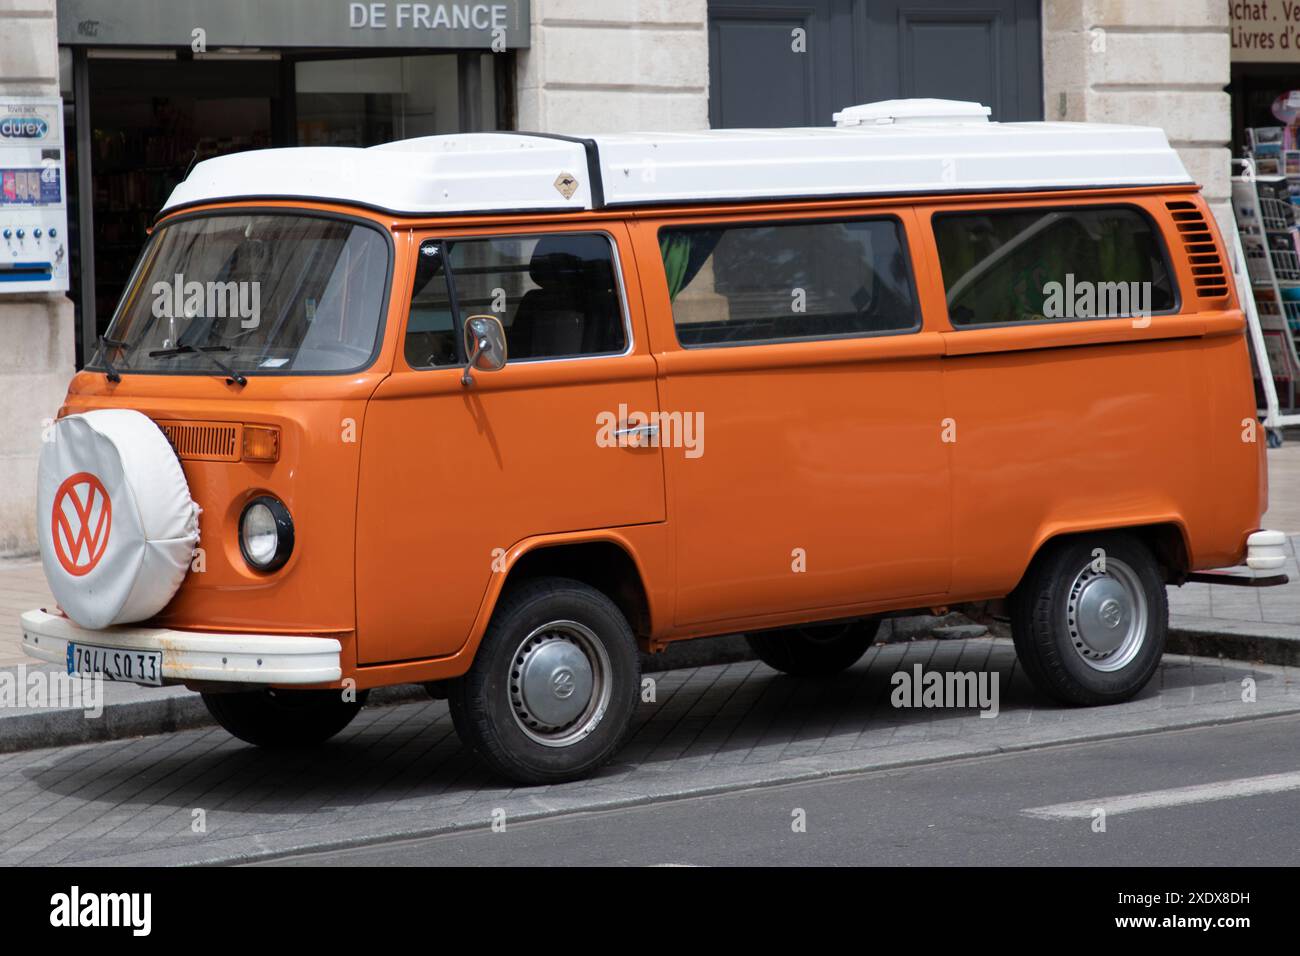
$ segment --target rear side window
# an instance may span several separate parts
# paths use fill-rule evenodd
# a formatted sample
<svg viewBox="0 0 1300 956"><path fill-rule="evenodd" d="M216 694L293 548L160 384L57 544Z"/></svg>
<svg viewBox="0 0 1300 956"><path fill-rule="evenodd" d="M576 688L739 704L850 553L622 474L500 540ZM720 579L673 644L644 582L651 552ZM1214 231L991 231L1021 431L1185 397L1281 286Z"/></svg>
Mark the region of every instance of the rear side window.
<svg viewBox="0 0 1300 956"><path fill-rule="evenodd" d="M866 220L749 224L710 228L663 228L659 235L678 340L685 348L903 332L919 329L920 321L900 223L891 217Z"/></svg>
<svg viewBox="0 0 1300 956"><path fill-rule="evenodd" d="M1154 223L1134 207L1095 207L1014 209L935 215L933 222L951 323L955 328L1052 321L1145 316L1173 311L1177 303L1171 271Z"/></svg>
<svg viewBox="0 0 1300 956"><path fill-rule="evenodd" d="M489 313L500 319L506 331L508 361L622 353L628 346L611 241L605 234L569 233L465 239L428 239L420 246L405 345L406 360L415 369L459 364L464 361L460 332L468 316Z"/></svg>

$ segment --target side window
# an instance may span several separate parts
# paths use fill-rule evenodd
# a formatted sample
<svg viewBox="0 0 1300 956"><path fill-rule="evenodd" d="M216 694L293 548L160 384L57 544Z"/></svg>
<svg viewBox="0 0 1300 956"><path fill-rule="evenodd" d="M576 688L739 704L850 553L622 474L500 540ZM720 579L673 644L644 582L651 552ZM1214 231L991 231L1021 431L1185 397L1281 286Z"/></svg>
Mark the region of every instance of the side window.
<svg viewBox="0 0 1300 956"><path fill-rule="evenodd" d="M1176 309L1173 278L1155 227L1147 215L1131 207L1091 207L1067 208L1042 207L934 215L933 222L950 318L954 328L1060 320L1146 316Z"/></svg>
<svg viewBox="0 0 1300 956"><path fill-rule="evenodd" d="M685 347L694 347L905 332L919 329L920 321L900 223L891 217L863 220L730 225L721 227L668 227L658 233L678 340Z"/></svg>
<svg viewBox="0 0 1300 956"><path fill-rule="evenodd" d="M508 361L623 353L628 344L611 241L606 235L574 233L465 239L428 239L421 244L405 344L406 360L414 369L453 365L463 361L459 332L466 318L475 314L496 314L507 332Z"/></svg>

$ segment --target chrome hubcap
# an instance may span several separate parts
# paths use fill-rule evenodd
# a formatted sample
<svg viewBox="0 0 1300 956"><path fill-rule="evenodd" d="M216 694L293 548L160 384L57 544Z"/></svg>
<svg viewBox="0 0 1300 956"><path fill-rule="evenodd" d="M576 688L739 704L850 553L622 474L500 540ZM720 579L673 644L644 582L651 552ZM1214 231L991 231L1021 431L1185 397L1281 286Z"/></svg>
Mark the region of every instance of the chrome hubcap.
<svg viewBox="0 0 1300 956"><path fill-rule="evenodd" d="M1076 576L1070 587L1066 610L1066 625L1072 646L1080 658L1096 671L1110 672L1121 669L1133 661L1145 642L1148 625L1148 611L1145 593L1136 572L1124 562L1108 556L1105 560L1106 573L1097 572L1090 564Z"/></svg>
<svg viewBox="0 0 1300 956"><path fill-rule="evenodd" d="M517 724L529 738L545 746L564 747L583 739L595 729L608 707L611 691L609 657L595 633L584 625L571 621L555 621L534 629L519 645L512 660L509 691L511 707Z"/></svg>

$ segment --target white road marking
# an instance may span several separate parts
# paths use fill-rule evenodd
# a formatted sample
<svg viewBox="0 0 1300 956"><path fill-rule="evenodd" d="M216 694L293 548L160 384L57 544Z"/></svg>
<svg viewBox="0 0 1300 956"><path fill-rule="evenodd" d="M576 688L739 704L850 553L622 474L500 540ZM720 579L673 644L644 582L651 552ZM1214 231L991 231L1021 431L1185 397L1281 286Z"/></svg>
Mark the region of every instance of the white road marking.
<svg viewBox="0 0 1300 956"><path fill-rule="evenodd" d="M1300 771L1190 786L1023 809L1022 814L1043 819L1074 819L1091 817L1098 808L1103 809L1108 816L1124 813L1282 792L1300 789Z"/></svg>

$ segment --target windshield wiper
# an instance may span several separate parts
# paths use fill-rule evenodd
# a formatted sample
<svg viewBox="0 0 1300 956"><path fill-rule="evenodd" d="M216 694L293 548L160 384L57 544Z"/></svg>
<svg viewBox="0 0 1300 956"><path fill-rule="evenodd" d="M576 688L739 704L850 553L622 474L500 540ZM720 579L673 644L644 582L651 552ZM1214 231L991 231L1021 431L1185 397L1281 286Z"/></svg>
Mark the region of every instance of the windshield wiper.
<svg viewBox="0 0 1300 956"><path fill-rule="evenodd" d="M121 375L109 359L106 351L111 348L123 351L130 347L127 343L114 339L110 339L104 335L100 335L98 341L100 345L100 356L105 368L107 380L112 383L120 383Z"/></svg>
<svg viewBox="0 0 1300 956"><path fill-rule="evenodd" d="M168 357L185 354L197 354L205 356L211 363L225 373L227 382L243 386L247 385L247 379L243 374L227 365L211 353L218 352L227 352L231 350L229 346L203 346L181 345L177 347L150 351L147 355L152 358Z"/></svg>

